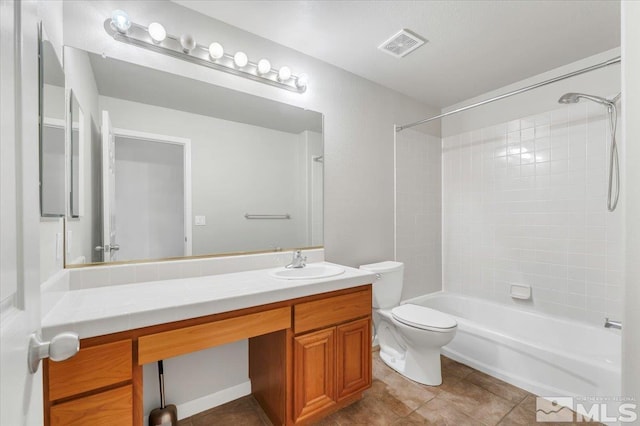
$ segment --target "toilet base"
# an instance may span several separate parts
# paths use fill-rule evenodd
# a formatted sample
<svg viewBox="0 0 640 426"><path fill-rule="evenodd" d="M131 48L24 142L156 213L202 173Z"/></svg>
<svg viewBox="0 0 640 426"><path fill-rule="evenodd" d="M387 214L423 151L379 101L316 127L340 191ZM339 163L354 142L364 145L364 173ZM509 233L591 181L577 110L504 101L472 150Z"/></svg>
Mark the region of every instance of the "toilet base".
<svg viewBox="0 0 640 426"><path fill-rule="evenodd" d="M426 385L433 386L438 386L442 384L440 350L431 348L420 348L420 353L416 355L413 351L408 350L401 354L392 349L386 350L381 344L380 357L384 363L402 375L413 381Z"/></svg>

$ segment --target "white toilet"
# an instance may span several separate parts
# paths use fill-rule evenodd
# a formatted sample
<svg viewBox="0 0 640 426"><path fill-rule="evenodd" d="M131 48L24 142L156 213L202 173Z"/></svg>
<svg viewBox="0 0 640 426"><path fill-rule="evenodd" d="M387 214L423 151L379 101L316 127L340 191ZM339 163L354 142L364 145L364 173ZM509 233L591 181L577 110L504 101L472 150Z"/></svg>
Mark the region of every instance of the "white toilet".
<svg viewBox="0 0 640 426"><path fill-rule="evenodd" d="M442 384L440 349L454 338L457 328L455 319L441 312L428 308L411 304L399 305L403 284L403 263L390 261L360 266L360 269L375 273L376 277L373 283L373 312L375 331L380 347L380 357L389 366L409 379L427 385L436 386Z"/></svg>

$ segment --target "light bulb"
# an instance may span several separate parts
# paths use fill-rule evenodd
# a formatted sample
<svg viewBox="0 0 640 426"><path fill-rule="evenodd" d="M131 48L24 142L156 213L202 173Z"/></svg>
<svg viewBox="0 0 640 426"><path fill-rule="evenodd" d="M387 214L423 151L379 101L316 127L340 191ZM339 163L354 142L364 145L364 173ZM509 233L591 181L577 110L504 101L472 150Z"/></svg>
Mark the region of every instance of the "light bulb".
<svg viewBox="0 0 640 426"><path fill-rule="evenodd" d="M285 66L282 66L278 72L278 80L282 82L289 80L291 77L291 71L289 67Z"/></svg>
<svg viewBox="0 0 640 426"><path fill-rule="evenodd" d="M260 59L257 65L257 70L260 75L264 75L270 72L271 68L271 64L268 60L263 58L264 59Z"/></svg>
<svg viewBox="0 0 640 426"><path fill-rule="evenodd" d="M154 43L158 44L165 40L167 34L165 29L160 23L154 22L149 25L148 30L149 34L152 39Z"/></svg>
<svg viewBox="0 0 640 426"><path fill-rule="evenodd" d="M234 61L235 65L241 68L247 65L248 63L248 59L247 55L243 52L239 51L234 56Z"/></svg>
<svg viewBox="0 0 640 426"><path fill-rule="evenodd" d="M308 83L308 75L303 73L299 75L296 81L296 86L300 89L306 88Z"/></svg>
<svg viewBox="0 0 640 426"><path fill-rule="evenodd" d="M125 34L131 26L131 22L130 18L127 13L119 9L112 12L111 19L111 25L119 32Z"/></svg>
<svg viewBox="0 0 640 426"><path fill-rule="evenodd" d="M196 42L193 36L189 34L183 34L180 38L180 43L184 52L188 53L195 48L196 44Z"/></svg>
<svg viewBox="0 0 640 426"><path fill-rule="evenodd" d="M214 42L209 45L209 54L213 60L222 58L224 54L224 50L222 45L216 42Z"/></svg>

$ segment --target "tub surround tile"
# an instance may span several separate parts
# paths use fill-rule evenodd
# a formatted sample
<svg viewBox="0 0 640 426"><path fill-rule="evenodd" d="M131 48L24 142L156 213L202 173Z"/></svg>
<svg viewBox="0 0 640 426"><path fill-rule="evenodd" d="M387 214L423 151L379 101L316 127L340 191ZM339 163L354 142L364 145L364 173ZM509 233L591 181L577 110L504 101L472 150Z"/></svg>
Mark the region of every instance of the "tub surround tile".
<svg viewBox="0 0 640 426"><path fill-rule="evenodd" d="M516 282L532 285L534 310L599 325L605 316L619 317L622 310L617 290L606 291L608 286L619 285L624 265L623 258L624 234L623 209L609 214L606 209L608 141L606 110L600 105L583 102L573 105L563 106L534 117L526 117L498 125L444 137L442 141L442 204L443 290L478 296L514 306L505 284ZM538 116L547 117L546 121L535 121ZM398 223L399 230L409 225Z"/></svg>

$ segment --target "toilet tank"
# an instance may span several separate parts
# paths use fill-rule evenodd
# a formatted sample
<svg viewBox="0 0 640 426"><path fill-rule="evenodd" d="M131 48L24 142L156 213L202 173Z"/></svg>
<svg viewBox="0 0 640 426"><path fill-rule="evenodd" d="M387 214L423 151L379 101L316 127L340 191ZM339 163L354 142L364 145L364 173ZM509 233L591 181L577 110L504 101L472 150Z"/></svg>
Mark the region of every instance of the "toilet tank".
<svg viewBox="0 0 640 426"><path fill-rule="evenodd" d="M377 274L373 282L373 308L380 308L385 309L397 306L400 302L403 284L403 272L404 264L400 262L388 261L376 263L360 266L360 269Z"/></svg>

